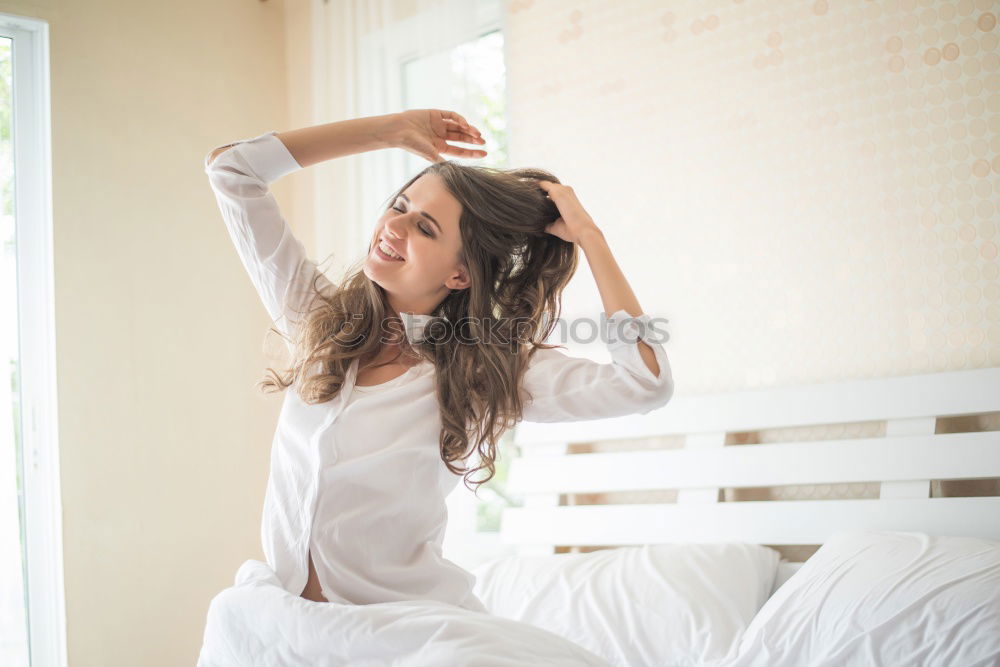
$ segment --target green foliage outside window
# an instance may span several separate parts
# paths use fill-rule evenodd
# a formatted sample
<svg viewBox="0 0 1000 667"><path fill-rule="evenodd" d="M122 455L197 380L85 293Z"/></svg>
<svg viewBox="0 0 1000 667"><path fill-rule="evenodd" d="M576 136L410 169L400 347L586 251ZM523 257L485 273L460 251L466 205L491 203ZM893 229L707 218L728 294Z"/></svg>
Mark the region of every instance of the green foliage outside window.
<svg viewBox="0 0 1000 667"><path fill-rule="evenodd" d="M505 433L498 445L498 454L495 464L496 473L490 481L482 485L477 495L480 499L477 508L477 515L476 528L477 532L498 532L500 528L500 519L503 509L507 507L521 507L524 501L520 496L508 493L506 489L510 461L521 454L513 441L513 428Z"/></svg>

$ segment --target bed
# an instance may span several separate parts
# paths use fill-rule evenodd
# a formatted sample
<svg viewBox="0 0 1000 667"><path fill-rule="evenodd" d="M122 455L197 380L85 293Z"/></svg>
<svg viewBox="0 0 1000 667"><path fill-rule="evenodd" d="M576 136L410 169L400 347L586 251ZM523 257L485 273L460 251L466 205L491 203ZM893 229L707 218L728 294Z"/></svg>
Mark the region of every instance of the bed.
<svg viewBox="0 0 1000 667"><path fill-rule="evenodd" d="M590 649L614 665L943 665L1000 665L1000 483L1000 441L1000 367L821 384L675 399L650 415L563 424L520 424L515 433L521 456L511 462L507 491L524 495L524 507L505 509L501 530L503 541L517 546L519 555L494 560L476 569L478 593L492 613L538 625ZM876 497L745 500L739 490L773 488L825 489L846 485ZM746 444L737 436L791 428L793 437L784 443ZM600 499L666 491L671 502L593 504ZM579 453L582 443L621 444L620 451ZM941 497L943 491L968 494L971 480L980 480L979 496ZM796 439L818 426L821 433L854 437ZM679 447L638 450L638 445L670 440ZM867 424L869 428L843 432L843 424ZM785 554L809 554L802 560L786 559ZM591 504L570 504L588 496Z"/></svg>
<svg viewBox="0 0 1000 667"><path fill-rule="evenodd" d="M518 554L496 558L475 568L476 590L490 614L424 601L352 606L308 601L283 591L264 562L246 561L232 586L212 599L198 667L229 665L585 665L730 667L800 665L1000 665L1000 499L994 478L1000 478L1000 425L980 430L1000 414L1000 368L874 379L673 399L667 406L644 415L569 423L519 423L514 436L522 455L511 462L507 489L523 496L524 506L504 510L500 535ZM737 435L789 427L802 428L861 423L878 425L861 436L746 444ZM748 500L738 490L838 484L875 488L874 497ZM570 502L660 492L669 502L574 504ZM984 479L980 495L942 497L942 487ZM628 443L654 443L666 437L684 445L670 449L630 449ZM595 441L625 444L619 452L579 452ZM955 418L966 418L978 428L951 429Z"/></svg>

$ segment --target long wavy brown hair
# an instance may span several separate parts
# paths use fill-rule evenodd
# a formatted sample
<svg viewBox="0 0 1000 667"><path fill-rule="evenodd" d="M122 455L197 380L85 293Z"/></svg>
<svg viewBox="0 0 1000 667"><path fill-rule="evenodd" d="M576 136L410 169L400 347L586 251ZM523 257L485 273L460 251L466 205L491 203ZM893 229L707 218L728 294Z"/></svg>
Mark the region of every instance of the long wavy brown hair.
<svg viewBox="0 0 1000 667"><path fill-rule="evenodd" d="M560 215L557 207L537 184L538 179L559 182L550 172L535 168L503 169L443 161L429 165L397 190L385 204L386 210L412 183L425 174L437 174L462 207L459 223L461 240L460 262L467 266L471 285L446 296L431 314L445 318L431 326L432 336L412 345L403 333L403 323L390 307L385 290L363 273L363 258L347 269L344 280L324 290L317 287L318 274L310 283L310 305L292 335L292 366L280 374L270 368L257 386L266 393L282 391L295 383L303 402L314 404L329 401L338 394L355 359L361 364L377 357L387 331L403 353L434 363L437 396L442 424L439 440L441 458L452 473L463 474L466 487L472 474L486 468L488 477L471 482L479 486L494 477L497 442L504 433L522 419L522 377L536 349L558 347L543 343L559 319L562 292L578 266L577 246L544 231ZM470 469L452 465L471 456L478 449L482 464Z"/></svg>

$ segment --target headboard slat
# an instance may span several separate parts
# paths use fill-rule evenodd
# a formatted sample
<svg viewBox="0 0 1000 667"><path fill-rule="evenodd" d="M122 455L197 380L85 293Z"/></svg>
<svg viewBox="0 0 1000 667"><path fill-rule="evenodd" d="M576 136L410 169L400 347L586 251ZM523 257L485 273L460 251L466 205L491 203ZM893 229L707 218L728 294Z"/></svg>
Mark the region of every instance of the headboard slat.
<svg viewBox="0 0 1000 667"><path fill-rule="evenodd" d="M507 507L501 516L501 539L525 549L537 544L570 548L675 542L736 541L776 545L820 545L838 530L891 530L1000 539L1000 497L978 494L991 485L950 485L946 488L975 497L930 497L931 481L1000 480L1000 430L948 433L940 418L1000 413L1000 367L899 377L877 378L699 396L675 397L666 405L645 415L562 423L519 423L513 436L524 457L512 459L506 489L525 498L525 507ZM751 444L730 435L796 427L811 427L884 421L884 437ZM720 490L801 486L802 493L819 493L809 486L850 483L879 486L878 499L742 500L762 497L755 491L722 494ZM570 454L577 444L669 437L671 448ZM671 491L677 502L630 504L629 494L606 498L578 498L578 494L636 493L648 503L647 491L663 499L662 491ZM530 456L554 449L548 443L559 443L566 453L556 456ZM565 498L566 505L552 507L553 498ZM758 433L759 440L769 440L769 433ZM538 508L539 497L550 505Z"/></svg>
<svg viewBox="0 0 1000 667"><path fill-rule="evenodd" d="M690 542L744 542L773 545L822 544L838 529L916 531L939 535L964 536L1000 540L1000 497L956 497L924 499L866 499L799 501L753 501L718 503L606 505L565 506L542 509L511 508L504 512L500 538L506 543L609 546Z"/></svg>
<svg viewBox="0 0 1000 667"><path fill-rule="evenodd" d="M931 498L931 478L921 478L905 480L886 480L881 482L879 498ZM885 432L887 437L926 435L934 436L938 424L936 418L929 417L910 419L887 420Z"/></svg>
<svg viewBox="0 0 1000 667"><path fill-rule="evenodd" d="M760 487L799 484L821 484L855 482L886 482L931 479L967 479L1000 477L1000 432L981 432L733 446L697 450L678 449L520 458L512 460L507 489L515 493L592 493L618 491L715 487Z"/></svg>
<svg viewBox="0 0 1000 667"><path fill-rule="evenodd" d="M587 421L552 423L521 422L517 427L517 440L523 447L539 441L578 442L712 432L736 432L786 427L975 414L1000 411L1000 367L919 375L835 382L703 396L676 396L666 405L648 414Z"/></svg>

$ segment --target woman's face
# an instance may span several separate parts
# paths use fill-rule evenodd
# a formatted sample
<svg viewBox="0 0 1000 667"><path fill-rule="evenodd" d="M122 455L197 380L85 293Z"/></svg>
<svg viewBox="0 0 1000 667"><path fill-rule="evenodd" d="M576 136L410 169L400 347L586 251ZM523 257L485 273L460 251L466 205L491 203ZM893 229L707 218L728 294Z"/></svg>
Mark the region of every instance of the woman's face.
<svg viewBox="0 0 1000 667"><path fill-rule="evenodd" d="M446 188L440 176L429 172L412 183L381 216L376 226L363 269L367 276L386 290L391 305L397 311L429 313L454 289L466 288L469 283L466 270L458 258L461 247L459 228L461 204ZM380 249L383 241L402 256L403 260L386 257Z"/></svg>

